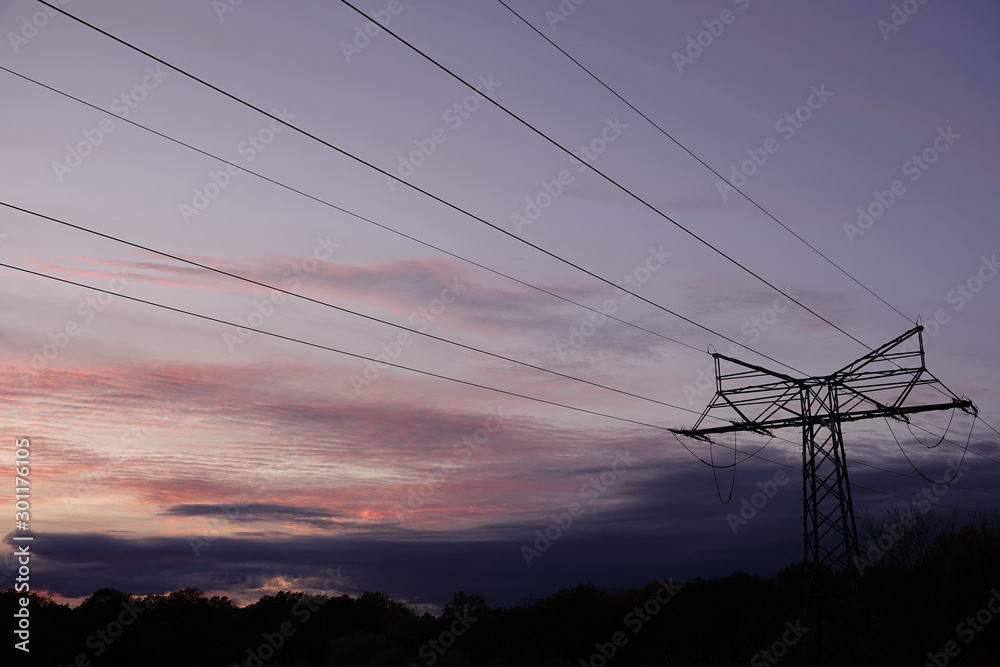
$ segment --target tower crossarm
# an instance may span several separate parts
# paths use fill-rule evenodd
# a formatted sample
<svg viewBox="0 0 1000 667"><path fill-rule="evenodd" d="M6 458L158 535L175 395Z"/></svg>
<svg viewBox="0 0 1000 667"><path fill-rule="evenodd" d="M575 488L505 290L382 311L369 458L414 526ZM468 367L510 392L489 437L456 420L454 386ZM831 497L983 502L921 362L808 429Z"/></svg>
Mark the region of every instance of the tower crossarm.
<svg viewBox="0 0 1000 667"><path fill-rule="evenodd" d="M805 416L801 415L780 419L740 422L734 421L727 425L694 429L672 429L676 434L703 440L709 435L746 431L765 433L784 428L826 424L832 419L842 422L849 422L884 417L905 419L906 415L924 412L952 409L975 410L974 403L966 399L955 399L947 403L901 407L888 407L847 412L828 413Z"/></svg>
<svg viewBox="0 0 1000 667"><path fill-rule="evenodd" d="M797 378L717 353L712 354L716 365L716 395L691 429L672 429L676 434L706 440L709 435L745 431L768 434L777 429L820 424L831 419L846 422L885 417L907 421L906 414L959 408L971 414L978 414L972 401L957 396L927 370L924 364L922 333L923 327L919 325L830 375L810 378ZM829 390L837 395L837 411L814 414L802 410L801 401L821 390ZM949 401L906 406L917 387L933 387ZM710 416L729 423L717 426L703 426ZM723 372L722 363L736 367Z"/></svg>
<svg viewBox="0 0 1000 667"><path fill-rule="evenodd" d="M972 401L956 396L926 369L921 326L918 326L835 372L825 376L797 378L715 353L716 393L692 429L671 429L673 433L712 443L711 435L742 432L770 435L777 429L796 427L801 429L803 464L803 541L806 561L847 568L858 550L857 532L841 423L886 417L908 422L911 414L957 408L975 416L979 413ZM703 426L709 417L725 422L720 426Z"/></svg>

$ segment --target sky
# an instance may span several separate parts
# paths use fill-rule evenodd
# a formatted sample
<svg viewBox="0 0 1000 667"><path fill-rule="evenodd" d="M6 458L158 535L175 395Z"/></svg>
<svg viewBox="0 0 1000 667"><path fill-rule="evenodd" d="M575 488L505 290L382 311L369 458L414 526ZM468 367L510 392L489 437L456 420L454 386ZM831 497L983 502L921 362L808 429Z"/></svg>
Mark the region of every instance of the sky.
<svg viewBox="0 0 1000 667"><path fill-rule="evenodd" d="M102 586L148 595L189 586L246 603L279 589L356 595L374 589L420 609L438 609L456 590L477 591L492 605L509 605L583 582L619 589L663 578L715 577L743 570L769 577L802 558L801 435L793 429L684 446L668 429L693 425L715 393L713 350L798 377L827 375L923 322L927 369L956 395L974 400L982 419L948 411L920 414L911 425L873 420L843 426L857 514L903 505L961 461L962 478L935 498L943 515L963 520L1000 508L1000 399L996 387L1000 233L995 214L1000 7L986 0L810 3L508 0L372 0L352 7L336 2L62 0L61 8L107 34L27 0L0 1L2 121L0 135L0 360L4 375L0 432L10 461L18 438L30 439L33 587L74 604ZM746 524L733 524L742 502L765 487L774 493ZM703 459L732 461L734 441L741 464L714 472Z"/></svg>

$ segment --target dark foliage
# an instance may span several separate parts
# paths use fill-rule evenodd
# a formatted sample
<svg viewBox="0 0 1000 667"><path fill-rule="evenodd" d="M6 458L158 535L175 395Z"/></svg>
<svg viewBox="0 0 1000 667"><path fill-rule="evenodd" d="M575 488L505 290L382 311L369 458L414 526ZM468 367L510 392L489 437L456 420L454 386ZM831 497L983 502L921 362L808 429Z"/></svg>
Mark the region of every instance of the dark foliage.
<svg viewBox="0 0 1000 667"><path fill-rule="evenodd" d="M289 592L266 596L248 607L236 607L227 597L205 597L197 588L141 597L113 589L100 589L74 609L31 593L31 654L14 651L8 639L4 664L95 667L140 666L271 667L353 666L522 667L626 667L762 665L808 666L926 665L1000 666L1000 614L988 611L987 602L1000 611L1000 531L995 523L961 528L921 529L929 543L900 542L897 552L879 552L877 561L859 571L833 573L796 565L769 581L743 572L712 580L697 579L673 586L661 580L639 589L612 592L584 584L509 608L490 608L480 595L457 592L438 617L417 613L379 592L329 598ZM7 619L16 611L22 594L0 590L0 608ZM874 543L881 534L879 524L869 521L865 528Z"/></svg>

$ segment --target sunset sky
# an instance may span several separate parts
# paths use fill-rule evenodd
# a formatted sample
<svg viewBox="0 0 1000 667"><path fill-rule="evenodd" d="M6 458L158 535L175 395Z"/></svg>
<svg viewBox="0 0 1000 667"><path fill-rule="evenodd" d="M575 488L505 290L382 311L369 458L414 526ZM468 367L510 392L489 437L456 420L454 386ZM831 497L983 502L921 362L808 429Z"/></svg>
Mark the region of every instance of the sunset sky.
<svg viewBox="0 0 1000 667"><path fill-rule="evenodd" d="M975 401L983 421L948 412L918 415L914 425L861 422L844 426L856 511L877 514L928 487L900 451L926 476L940 480L970 440L962 479L939 500L944 517L1000 508L1000 398L994 378L1000 369L1000 227L997 223L1000 6L981 0L891 2L508 0L511 8L679 142L682 149L496 0L368 0L357 5L479 91L475 92L341 2L61 0L63 10L201 79L201 83L37 2L1 1L0 263L110 291L114 296L0 267L0 433L11 461L16 437L32 442L33 586L71 604L106 585L142 595L191 586L245 603L278 589L354 594L373 589L433 610L462 588L503 606L583 581L615 588L744 570L768 576L802 558L800 434L792 429L738 469L728 506L732 470L711 471L664 429L691 426L715 392L709 345L728 355L732 341L748 347L744 360L798 375L828 374L923 321L928 369L956 394ZM726 516L780 470L791 480L735 535ZM523 549L576 502L583 510L542 555L528 560ZM29 211L314 299L308 301L60 224ZM718 179L693 154L739 186L787 230ZM747 453L767 439L740 435L736 446ZM436 376L365 362L377 356ZM596 278L595 274L691 321L686 321ZM283 124L209 87L206 83L283 120ZM125 296L216 319L210 321Z"/></svg>

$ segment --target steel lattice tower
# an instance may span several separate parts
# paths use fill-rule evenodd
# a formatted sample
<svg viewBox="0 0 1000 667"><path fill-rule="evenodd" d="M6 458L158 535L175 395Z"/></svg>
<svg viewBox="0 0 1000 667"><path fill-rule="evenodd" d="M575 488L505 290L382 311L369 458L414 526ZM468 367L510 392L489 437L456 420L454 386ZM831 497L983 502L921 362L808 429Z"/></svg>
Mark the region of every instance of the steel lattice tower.
<svg viewBox="0 0 1000 667"><path fill-rule="evenodd" d="M908 423L909 414L957 408L975 416L978 412L973 403L952 393L926 369L922 335L923 327L919 325L829 376L795 378L713 352L716 369L716 395L692 429L672 429L676 434L710 442L710 435L745 431L771 436L775 430L791 427L802 428L804 560L834 568L849 566L858 543L841 423L884 417ZM723 426L700 428L707 417L718 417L731 423ZM737 367L724 373L723 361Z"/></svg>

